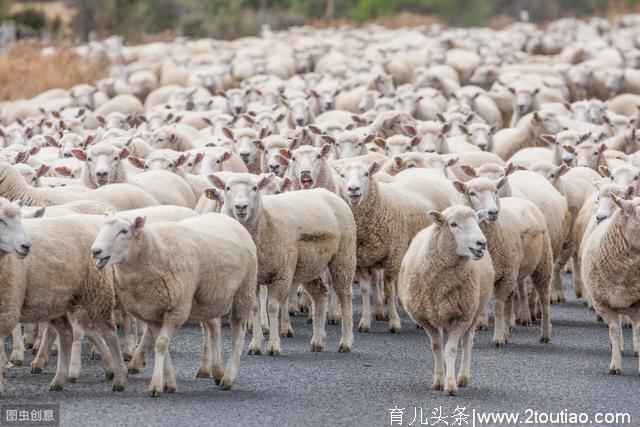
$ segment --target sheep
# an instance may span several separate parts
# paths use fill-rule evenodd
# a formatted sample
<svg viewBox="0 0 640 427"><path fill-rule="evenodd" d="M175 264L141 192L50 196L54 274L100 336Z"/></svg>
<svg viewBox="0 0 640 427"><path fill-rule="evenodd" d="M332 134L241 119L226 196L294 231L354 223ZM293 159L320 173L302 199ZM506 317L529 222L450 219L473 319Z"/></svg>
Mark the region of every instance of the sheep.
<svg viewBox="0 0 640 427"><path fill-rule="evenodd" d="M457 388L469 385L470 375L471 353L476 325L491 296L494 273L490 256L484 256L487 240L478 226L479 217L472 209L455 205L441 212L433 210L428 212L433 224L416 235L403 258L398 281L400 299L411 318L429 334L435 361L433 387L450 395L457 395ZM458 344L462 337L463 355L457 382L455 376L455 363ZM442 344L444 332L448 334L446 347Z"/></svg>
<svg viewBox="0 0 640 427"><path fill-rule="evenodd" d="M534 287L539 297L542 317L540 343L547 343L550 338L551 326L549 314L550 293L549 286L552 271L553 257L550 238L544 216L540 210L530 201L511 197L501 198L498 193L499 189L505 185L509 177L502 177L497 182L481 176L465 183L454 181L455 188L463 195L463 204L472 208L477 212L486 210L488 221L481 226L486 239L495 271L494 293L496 302L494 307L495 319L493 342L496 347L505 346L508 340L513 299L516 294L520 295L521 322L528 327L531 323L529 309L523 296L526 292L524 280L531 275Z"/></svg>
<svg viewBox="0 0 640 427"><path fill-rule="evenodd" d="M638 274L634 261L638 256L639 241L637 235L640 214L638 210L640 199L628 201L613 195L613 200L619 208L610 218L597 226L584 242L582 277L591 295L595 309L608 326L612 354L608 372L613 375L622 373L621 340L621 333L618 315L629 315L633 322L634 334L637 341L640 329L640 320L637 302L640 298L640 290L636 278Z"/></svg>
<svg viewBox="0 0 640 427"><path fill-rule="evenodd" d="M263 173L273 172L277 176L281 177L285 174L285 169L282 164L278 161L276 157L283 154L287 155L289 154L289 150L293 148L293 141L287 139L280 135L269 135L260 141L260 142L257 146L263 151L261 169Z"/></svg>
<svg viewBox="0 0 640 427"><path fill-rule="evenodd" d="M154 198L161 204L168 204L194 208L196 203L195 197L188 185L184 180L174 174L167 171L157 170L128 177L122 160L129 156L128 148L119 149L110 144L104 143L93 144L88 150L73 150L74 155L77 159L85 162L81 179L83 184L89 188L97 188L112 184L130 184L143 190Z"/></svg>
<svg viewBox="0 0 640 427"><path fill-rule="evenodd" d="M412 138L402 135L394 135L386 139L377 137L374 141L374 143L384 150L385 154L390 157L412 151L415 147L421 143L421 137L415 136Z"/></svg>
<svg viewBox="0 0 640 427"><path fill-rule="evenodd" d="M562 130L561 124L555 114L542 110L542 111L531 113L523 118L524 122L522 126L515 128L508 128L500 130L493 135L494 147L492 151L504 160L508 159L521 149L527 147L543 146L539 139L540 135L544 133L556 134Z"/></svg>
<svg viewBox="0 0 640 427"><path fill-rule="evenodd" d="M4 197L12 201L22 199L28 206L50 206L79 201L91 201L102 202L117 209L131 209L158 205L158 201L147 193L129 184L108 185L92 191L83 186L69 186L54 188L34 188L27 185L19 173L8 163L0 162L0 197Z"/></svg>
<svg viewBox="0 0 640 427"><path fill-rule="evenodd" d="M62 390L67 378L72 344L72 331L67 314L70 309L74 313L87 316L104 340L109 353L103 355L108 379L113 376L113 391L123 391L126 385L126 371L111 314L115 307L114 274L99 272L91 268L86 252L94 238L98 219L91 216L73 215L56 218L43 218L21 221L19 206L2 198L0 202L3 219L11 231L3 234L2 260L0 268L8 279L3 286L1 304L0 337L4 338L19 322L50 322L57 331L59 338L58 368L49 388L53 391ZM0 356L0 395L5 393L4 375L6 360ZM32 365L33 372L40 372L43 362L36 359ZM58 281L52 287L52 279L63 274L64 280Z"/></svg>
<svg viewBox="0 0 640 427"><path fill-rule="evenodd" d="M412 237L430 222L425 213L430 209L443 209L449 206L457 196L450 182L428 170L408 169L395 176L390 184L380 182L373 176L380 171L382 163L375 162L369 165L358 161L351 161L340 169L340 194L349 204L356 222L358 240L357 261L359 276L365 279L360 283L363 300L363 312L359 327L360 331L369 332L371 325L370 301L368 293L370 288L366 279L371 268L384 268L384 280L389 292L389 332L398 333L402 329L395 305L397 278L402 258Z"/></svg>
<svg viewBox="0 0 640 427"><path fill-rule="evenodd" d="M176 222L163 222L145 225L146 217L142 215L122 215L108 216L102 220L99 231L91 247L92 257L97 260L96 269L102 272L114 266L118 279L117 295L124 308L145 322L155 338L155 367L149 390L151 397L176 391L176 378L169 352L171 340L177 329L189 319L200 320L208 327L210 346L205 351L200 371L211 374L222 389L230 389L234 383L244 341L245 326L251 312L256 291L257 263L256 247L247 231L237 222L221 214L209 214ZM231 314L232 353L225 370L222 370L220 352L220 316ZM165 293L171 288L169 299Z"/></svg>
<svg viewBox="0 0 640 427"><path fill-rule="evenodd" d="M262 156L262 152L259 148L259 144L262 138L268 136L267 131L264 129L259 133L250 128L244 128L236 129L224 128L223 130L228 137L232 140L236 151L246 165L248 170L250 173L259 174L261 169Z"/></svg>
<svg viewBox="0 0 640 427"><path fill-rule="evenodd" d="M172 149L178 151L187 151L195 147L191 141L191 137L179 129L172 126L165 125L154 130L146 141L154 150L161 149Z"/></svg>
<svg viewBox="0 0 640 427"><path fill-rule="evenodd" d="M41 178L48 172L50 167L45 164L40 165L36 170L29 165L22 163L14 165L14 168L22 175L24 179L27 184L33 187L41 187Z"/></svg>
<svg viewBox="0 0 640 427"><path fill-rule="evenodd" d="M238 174L226 179L215 173L210 178L215 187L224 193L223 213L236 219L247 228L258 248L258 285L266 285L268 289L268 312L271 332L267 352L275 356L281 354L278 319L278 309L289 296L292 283L301 283L313 300L313 335L311 341L311 351L322 351L325 344L324 328L327 298L327 286L321 278L327 268L332 278L332 285L340 304L342 328L342 335L338 349L339 352L350 352L353 340L352 323L351 287L356 265L356 225L348 206L340 197L324 189L315 189L262 197L258 191L268 186L274 178L273 173L257 178L244 174ZM257 310L253 322L254 333L249 354L260 354L262 342L259 311Z"/></svg>
<svg viewBox="0 0 640 427"><path fill-rule="evenodd" d="M325 144L319 148L308 146L299 147L291 153L291 160L281 155L276 156L277 160L285 166L288 166L286 176L292 180L292 189L299 189L324 188L336 194L335 173L328 161L328 157L331 151L331 144Z"/></svg>
<svg viewBox="0 0 640 427"><path fill-rule="evenodd" d="M98 127L99 123L98 117L106 117L111 113L116 111L125 115L138 114L144 114L144 107L138 98L131 95L124 94L122 95L118 95L105 102L92 113L85 118L84 127L91 129L95 129Z"/></svg>
<svg viewBox="0 0 640 427"><path fill-rule="evenodd" d="M340 133L334 139L334 154L337 159L342 159L365 155L368 153L367 144L372 143L375 138L375 134L362 134L352 131L347 130Z"/></svg>

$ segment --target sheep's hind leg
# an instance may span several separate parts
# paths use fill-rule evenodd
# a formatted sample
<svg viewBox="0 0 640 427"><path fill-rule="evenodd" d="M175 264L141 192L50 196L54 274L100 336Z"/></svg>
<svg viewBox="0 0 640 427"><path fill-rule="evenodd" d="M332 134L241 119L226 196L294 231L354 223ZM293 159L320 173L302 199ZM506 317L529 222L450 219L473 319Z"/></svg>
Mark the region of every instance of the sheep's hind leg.
<svg viewBox="0 0 640 427"><path fill-rule="evenodd" d="M50 321L58 334L59 342L57 371L50 385L50 391L62 391L64 387L64 384L68 376L73 336L73 332L72 327L66 315Z"/></svg>
<svg viewBox="0 0 640 427"><path fill-rule="evenodd" d="M396 305L397 301L397 277L393 278L385 278L385 286L389 285L388 286L389 293L388 304L389 326L389 332L394 333L400 333L401 329L401 324L399 315L397 311Z"/></svg>
<svg viewBox="0 0 640 427"><path fill-rule="evenodd" d="M268 309L270 328L269 340L267 347L267 354L273 356L279 356L281 353L281 347L279 329L279 310L282 303L289 293L290 280L286 280L271 284L268 288Z"/></svg>
<svg viewBox="0 0 640 427"><path fill-rule="evenodd" d="M36 330L37 324L31 323L26 323L22 326L24 326L24 344L26 349L32 349L36 338Z"/></svg>
<svg viewBox="0 0 640 427"><path fill-rule="evenodd" d="M457 379L457 385L460 387L465 387L469 384L470 378L471 352L473 347L474 341L475 329L475 325L472 325L464 334L462 337L463 352L460 366L460 370Z"/></svg>
<svg viewBox="0 0 640 427"><path fill-rule="evenodd" d="M372 289L371 295L373 302L373 312L376 320L381 321L388 320L388 316L385 315L383 299L384 293L384 283L383 279L384 275L384 271L380 269L371 269L370 272L371 284L372 282L371 291Z"/></svg>
<svg viewBox="0 0 640 427"><path fill-rule="evenodd" d="M141 372L146 364L146 356L151 353L155 337L153 331L147 326L144 327L144 331L139 344L131 360L128 365L127 369L129 374L137 374Z"/></svg>
<svg viewBox="0 0 640 427"><path fill-rule="evenodd" d="M371 284L369 275L366 270L358 269L357 272L357 279L360 285L360 291L362 303L362 313L358 328L358 332L370 332L371 328L371 300L370 296L371 292Z"/></svg>
<svg viewBox="0 0 640 427"><path fill-rule="evenodd" d="M313 316L313 333L310 345L313 352L318 352L323 351L325 343L326 332L325 331L325 321L328 292L327 286L321 278L303 284L303 286L312 298Z"/></svg>
<svg viewBox="0 0 640 427"><path fill-rule="evenodd" d="M609 374L621 374L622 370L622 357L620 347L620 333L621 333L619 321L619 315L614 311L607 307L599 306L597 308L598 313L602 316L603 320L607 323L609 332L609 337L611 345L611 359L609 369Z"/></svg>
<svg viewBox="0 0 640 427"><path fill-rule="evenodd" d="M130 361L132 358L138 345L137 319L131 314L125 311L123 312L124 322L123 328L125 339L125 345L123 353L123 357L125 361Z"/></svg>
<svg viewBox="0 0 640 427"><path fill-rule="evenodd" d="M22 330L22 326L19 322L12 331L12 352L10 356L10 362L14 365L18 366L23 364L25 348L23 339Z"/></svg>
<svg viewBox="0 0 640 427"><path fill-rule="evenodd" d="M203 350L201 359L201 363L197 372L196 378L212 378L212 360L213 356L212 353L210 327L208 323L210 321L202 321L201 325L203 336Z"/></svg>
<svg viewBox="0 0 640 427"><path fill-rule="evenodd" d="M57 335L54 328L48 323L41 324L40 328L42 335L38 346L37 355L31 363L31 374L38 374L42 373L48 361L50 350Z"/></svg>
<svg viewBox="0 0 640 427"><path fill-rule="evenodd" d="M232 344L231 353L227 362L222 378L219 383L221 389L226 390L230 389L235 382L242 352L246 330L245 327L247 313L238 313L239 309L234 306L231 313L230 320L231 338Z"/></svg>

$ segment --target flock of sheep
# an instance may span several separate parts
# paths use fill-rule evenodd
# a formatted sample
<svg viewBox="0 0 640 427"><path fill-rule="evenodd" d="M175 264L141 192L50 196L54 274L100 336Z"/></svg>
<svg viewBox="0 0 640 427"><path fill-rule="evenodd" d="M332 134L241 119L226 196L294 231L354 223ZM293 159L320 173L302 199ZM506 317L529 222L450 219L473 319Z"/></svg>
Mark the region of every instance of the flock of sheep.
<svg viewBox="0 0 640 427"><path fill-rule="evenodd" d="M609 373L621 373L622 324L633 326L633 348L637 355L640 330L640 132L640 16L626 15L613 21L564 19L550 23L544 30L521 22L500 30L421 27L392 30L376 26L319 30L306 27L230 41L204 39L121 47L118 40L109 39L76 48L88 61L109 61L109 78L69 89L52 89L31 99L1 103L0 222L0 336L12 335L12 356L0 355L0 394L4 393L7 364L23 364L25 347L37 349L31 372L42 372L52 348L57 345L58 363L51 391L79 378L82 339L89 338L117 392L125 389L128 374L139 373L154 352L155 358L149 393L154 397L177 389L169 350L173 336L185 321L202 323L203 351L198 377L212 378L225 390L234 384L248 326L253 332L248 354L280 355L282 337L294 336L289 315L307 312L313 324L312 352L325 348L325 323L341 324L340 353L353 347L352 285L358 284L363 301L359 332L369 332L373 320L388 320L389 332L401 332L398 302L431 339L435 363L433 386L450 394L469 383L474 331L489 329L488 306L493 300L493 344L504 347L515 328L540 321L540 343L551 340L550 304L565 302L561 270L572 271L575 294L608 325L612 351ZM221 319L230 324L232 349L225 367L221 357ZM463 349L459 375L454 375L459 340ZM125 346L121 352L115 323L124 328Z"/></svg>

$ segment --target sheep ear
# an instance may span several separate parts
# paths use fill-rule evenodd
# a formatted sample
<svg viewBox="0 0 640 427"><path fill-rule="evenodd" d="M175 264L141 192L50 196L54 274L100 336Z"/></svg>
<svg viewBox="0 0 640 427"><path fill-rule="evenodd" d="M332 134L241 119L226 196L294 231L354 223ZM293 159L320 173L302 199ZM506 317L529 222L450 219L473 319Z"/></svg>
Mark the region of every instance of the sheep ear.
<svg viewBox="0 0 640 427"><path fill-rule="evenodd" d="M631 200L632 199L634 194L635 194L635 189L633 186L629 186L626 191L625 193L625 197L623 197L627 200Z"/></svg>
<svg viewBox="0 0 640 427"><path fill-rule="evenodd" d="M42 207L37 208L33 214L33 218L39 218L44 216L46 209L44 206Z"/></svg>
<svg viewBox="0 0 640 427"><path fill-rule="evenodd" d="M26 162L28 160L29 156L29 152L30 151L26 150L18 153L14 160L15 164L22 163Z"/></svg>
<svg viewBox="0 0 640 427"><path fill-rule="evenodd" d="M144 225L146 221L146 215L136 216L132 225L132 230L134 233L140 230Z"/></svg>
<svg viewBox="0 0 640 427"><path fill-rule="evenodd" d="M404 125L403 126L403 130L410 136L416 136L417 134L417 130L415 126L411 124L406 124Z"/></svg>
<svg viewBox="0 0 640 427"><path fill-rule="evenodd" d="M515 88L514 88L510 86L506 88L510 91L508 92L510 92L515 95L516 91Z"/></svg>
<svg viewBox="0 0 640 427"><path fill-rule="evenodd" d="M80 149L75 149L73 150L72 151L72 155L73 153L74 157L78 159L78 160L85 161L87 157L85 151Z"/></svg>
<svg viewBox="0 0 640 427"><path fill-rule="evenodd" d="M557 140L554 135L548 134L543 134L540 136L543 141L549 144L557 144Z"/></svg>
<svg viewBox="0 0 640 427"><path fill-rule="evenodd" d="M376 137L374 141L375 144L379 147L384 150L386 147L386 142L383 138L377 137Z"/></svg>
<svg viewBox="0 0 640 427"><path fill-rule="evenodd" d="M420 144L421 140L422 139L418 136L414 136L411 140L410 143L412 147L414 147Z"/></svg>
<svg viewBox="0 0 640 427"><path fill-rule="evenodd" d="M48 135L44 137L49 146L56 147L60 147L60 145L59 141L52 137Z"/></svg>
<svg viewBox="0 0 640 427"><path fill-rule="evenodd" d="M223 127L222 130L226 137L230 139L233 139L233 130L227 127Z"/></svg>
<svg viewBox="0 0 640 427"><path fill-rule="evenodd" d="M581 143L590 139L592 135L592 133L591 132L587 132L580 137L579 142L580 143Z"/></svg>
<svg viewBox="0 0 640 427"><path fill-rule="evenodd" d="M325 159L330 154L332 145L330 144L325 144L321 147L320 152L320 153Z"/></svg>
<svg viewBox="0 0 640 427"><path fill-rule="evenodd" d="M203 192L204 196L209 199L219 201L220 199L220 194L218 190L214 188L206 188Z"/></svg>
<svg viewBox="0 0 640 427"><path fill-rule="evenodd" d="M135 167L140 169L144 169L145 168L145 164L144 160L138 157L134 156L129 156L128 161L129 159L130 164L131 164Z"/></svg>
<svg viewBox="0 0 640 427"><path fill-rule="evenodd" d="M397 168L402 168L404 165L404 160L400 155L396 155L394 158L394 162Z"/></svg>
<svg viewBox="0 0 640 427"><path fill-rule="evenodd" d="M128 147L123 147L118 154L119 159L123 159L129 156L130 155L130 151L126 148Z"/></svg>
<svg viewBox="0 0 640 427"><path fill-rule="evenodd" d="M266 188L267 186L271 184L275 177L275 174L271 173L270 173L261 177L257 182L257 186L259 190Z"/></svg>
<svg viewBox="0 0 640 427"><path fill-rule="evenodd" d="M372 176L381 170L382 166L382 161L378 162L374 162L369 166L368 171L369 176Z"/></svg>
<svg viewBox="0 0 640 427"><path fill-rule="evenodd" d="M376 137L375 134L368 134L364 137L364 141L363 141L365 144L370 143L373 141L374 141L375 137Z"/></svg>
<svg viewBox="0 0 640 427"><path fill-rule="evenodd" d="M315 134L320 135L322 132L317 126L313 125L309 125L308 128L309 130Z"/></svg>
<svg viewBox="0 0 640 427"><path fill-rule="evenodd" d="M437 113L436 116L437 119L441 122L445 123L446 121L445 117L440 113Z"/></svg>
<svg viewBox="0 0 640 427"><path fill-rule="evenodd" d="M335 144L335 142L336 142L334 137L329 135L321 135L320 139L321 138L323 142L330 144Z"/></svg>
<svg viewBox="0 0 640 427"><path fill-rule="evenodd" d="M253 140L252 142L255 147L259 150L263 151L264 150L264 146L261 140L259 139L257 140Z"/></svg>
<svg viewBox="0 0 640 427"><path fill-rule="evenodd" d="M59 175L68 177L71 176L72 171L71 170L71 169L65 166L59 166L55 168L54 167L54 171L59 174Z"/></svg>
<svg viewBox="0 0 640 427"><path fill-rule="evenodd" d="M556 177L559 177L567 173L571 168L567 165L563 163L563 164L559 166L556 170Z"/></svg>
<svg viewBox="0 0 640 427"><path fill-rule="evenodd" d="M185 153L183 154L181 154L173 163L173 167L176 168L181 166L187 161L190 156L189 154Z"/></svg>
<svg viewBox="0 0 640 427"><path fill-rule="evenodd" d="M199 152L194 156L193 160L192 165L195 166L199 164L203 159L204 157L204 153L200 152Z"/></svg>
<svg viewBox="0 0 640 427"><path fill-rule="evenodd" d="M284 148L279 150L279 154L283 156L288 159L291 159L293 155L292 151L289 149Z"/></svg>
<svg viewBox="0 0 640 427"><path fill-rule="evenodd" d="M472 166L464 164L465 165L460 165L460 169L467 175L470 177L475 177L476 175L476 171Z"/></svg>
<svg viewBox="0 0 640 427"><path fill-rule="evenodd" d="M282 166L286 166L285 167L289 165L289 159L282 155L279 154L274 157L274 158L277 162L279 164Z"/></svg>
<svg viewBox="0 0 640 427"><path fill-rule="evenodd" d="M218 176L214 174L208 176L209 181L219 190L224 190L226 186L226 184L224 180Z"/></svg>
<svg viewBox="0 0 640 427"><path fill-rule="evenodd" d="M445 167L450 167L457 163L460 159L460 157L453 157L446 161Z"/></svg>
<svg viewBox="0 0 640 427"><path fill-rule="evenodd" d="M205 122L207 125L212 126L213 124L212 120L206 117L204 117L200 119Z"/></svg>
<svg viewBox="0 0 640 427"><path fill-rule="evenodd" d="M466 185L464 182L458 181L454 181L453 184L454 188L460 193L462 194L466 194Z"/></svg>
<svg viewBox="0 0 640 427"><path fill-rule="evenodd" d="M289 177L285 177L282 183L281 189L283 193L289 190L293 182Z"/></svg>
<svg viewBox="0 0 640 427"><path fill-rule="evenodd" d="M46 164L42 164L37 168L36 173L37 177L41 177L45 175L50 169L50 166Z"/></svg>
<svg viewBox="0 0 640 427"><path fill-rule="evenodd" d="M435 225L439 226L440 227L444 225L446 221L445 222L445 218L439 211L433 210L428 211L428 215Z"/></svg>
<svg viewBox="0 0 640 427"><path fill-rule="evenodd" d="M605 114L602 118L603 122L604 122L609 125L611 124L611 121L609 117Z"/></svg>
<svg viewBox="0 0 640 427"><path fill-rule="evenodd" d="M508 176L504 176L498 180L496 185L497 189L500 189L504 187L504 186L508 181Z"/></svg>
<svg viewBox="0 0 640 427"><path fill-rule="evenodd" d="M233 154L229 151L224 151L221 156L220 158L220 162L222 163L230 159L232 155Z"/></svg>
<svg viewBox="0 0 640 427"><path fill-rule="evenodd" d="M606 166L604 165L600 165L598 168L598 171L602 177L610 178L612 177L610 169Z"/></svg>
<svg viewBox="0 0 640 427"><path fill-rule="evenodd" d="M610 197L617 206L621 209L623 213L629 215L633 214L635 210L631 201L627 200L624 199L611 192L609 194Z"/></svg>
<svg viewBox="0 0 640 427"><path fill-rule="evenodd" d="M444 123L441 129L441 133L442 135L446 135L451 129L452 126L451 123Z"/></svg>

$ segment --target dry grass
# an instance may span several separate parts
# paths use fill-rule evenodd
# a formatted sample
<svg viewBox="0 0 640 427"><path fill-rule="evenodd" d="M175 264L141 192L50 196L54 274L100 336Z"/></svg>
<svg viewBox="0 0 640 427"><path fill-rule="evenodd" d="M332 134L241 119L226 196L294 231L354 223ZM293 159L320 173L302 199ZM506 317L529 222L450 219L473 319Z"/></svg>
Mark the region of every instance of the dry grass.
<svg viewBox="0 0 640 427"><path fill-rule="evenodd" d="M104 67L99 67L74 54L69 46L57 46L55 54L44 56L41 53L42 46L38 42L26 40L14 44L5 55L0 56L0 100L12 100L32 97L44 91L55 88L62 88L67 89L77 84L84 83L92 83L104 77Z"/></svg>

